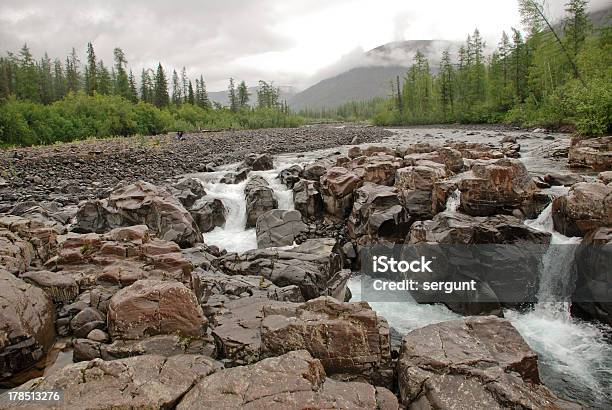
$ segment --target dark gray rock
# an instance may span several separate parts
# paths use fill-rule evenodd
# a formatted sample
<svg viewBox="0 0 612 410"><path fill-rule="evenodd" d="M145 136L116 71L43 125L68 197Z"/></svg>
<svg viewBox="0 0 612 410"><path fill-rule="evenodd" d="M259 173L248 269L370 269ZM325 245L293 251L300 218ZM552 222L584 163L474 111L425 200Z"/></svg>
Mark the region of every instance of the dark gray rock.
<svg viewBox="0 0 612 410"><path fill-rule="evenodd" d="M300 212L293 210L280 210L276 209L267 212L259 216L256 223L256 229L257 243L259 248L263 248L292 245L298 236L307 231L307 226L302 222L302 218Z"/></svg>
<svg viewBox="0 0 612 410"><path fill-rule="evenodd" d="M248 181L245 188L246 207L247 217L246 228L255 227L256 225L257 218L266 212L278 207L278 202L274 194L274 192L269 186L268 182L263 177L255 176Z"/></svg>

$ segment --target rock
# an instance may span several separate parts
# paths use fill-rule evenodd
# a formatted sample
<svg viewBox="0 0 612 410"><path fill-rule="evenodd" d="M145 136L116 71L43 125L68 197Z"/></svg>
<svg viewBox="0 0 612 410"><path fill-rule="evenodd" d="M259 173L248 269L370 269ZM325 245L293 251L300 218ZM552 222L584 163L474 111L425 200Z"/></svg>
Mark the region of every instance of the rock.
<svg viewBox="0 0 612 410"><path fill-rule="evenodd" d="M267 181L263 177L255 176L248 181L245 188L246 207L247 217L246 228L255 227L257 219L258 217L266 212L278 207L278 202L274 194L274 192L269 186Z"/></svg>
<svg viewBox="0 0 612 410"><path fill-rule="evenodd" d="M332 156L330 157L323 158L305 166L301 176L304 179L319 182L321 177L325 174L328 168L335 166L336 158Z"/></svg>
<svg viewBox="0 0 612 410"><path fill-rule="evenodd" d="M21 275L20 277L27 282L32 284L44 290L51 298L55 303L68 303L74 301L80 293L78 284L72 276L62 274L61 272L41 271L30 271Z"/></svg>
<svg viewBox="0 0 612 410"><path fill-rule="evenodd" d="M394 242L401 240L406 236L410 227L410 218L406 213L400 202L398 191L394 188L367 182L355 191L355 199L352 211L347 223L349 234L351 238L356 240L358 244L365 245L375 243L380 240Z"/></svg>
<svg viewBox="0 0 612 410"><path fill-rule="evenodd" d="M294 205L296 210L300 212L303 218L319 218L323 212L324 206L322 197L317 187L318 183L306 179L302 179L294 185L293 189Z"/></svg>
<svg viewBox="0 0 612 410"><path fill-rule="evenodd" d="M278 176L281 182L287 186L288 188L293 189L294 185L300 180L300 175L303 171L302 167L298 165L294 165L286 169L281 170Z"/></svg>
<svg viewBox="0 0 612 410"><path fill-rule="evenodd" d="M416 219L427 219L433 216L433 195L435 183L446 176L444 166L429 161L420 163L419 165L398 169L395 180L395 186L398 190L400 201L410 216Z"/></svg>
<svg viewBox="0 0 612 410"><path fill-rule="evenodd" d="M514 208L531 211L522 213L533 217L542 209L533 209L532 202L537 189L521 160L511 159L499 159L501 160L478 162L473 165L471 171L458 181L457 185L461 193L460 210L470 215L477 216L486 216L501 213L511 213Z"/></svg>
<svg viewBox="0 0 612 410"><path fill-rule="evenodd" d="M250 168L255 171L264 171L273 169L273 162L272 157L268 154L250 154L245 158L244 165Z"/></svg>
<svg viewBox="0 0 612 410"><path fill-rule="evenodd" d="M300 212L293 210L280 210L276 209L267 212L259 216L256 223L256 232L258 248L266 248L271 247L292 245L295 241L297 236L307 231L307 227L302 221Z"/></svg>
<svg viewBox="0 0 612 410"><path fill-rule="evenodd" d="M358 382L339 382L326 377L325 371L319 360L313 358L304 350L287 353L279 357L269 358L253 365L222 370L203 379L191 389L177 406L178 410L209 408L245 408L262 409L267 408L300 409L307 408L318 409L329 408L398 410L397 400L389 390Z"/></svg>
<svg viewBox="0 0 612 410"><path fill-rule="evenodd" d="M554 199L552 205L552 210L554 226L555 230L567 236L583 236L590 231L602 227L608 227L612 226L612 187L599 183L592 183L580 182L571 187L569 193L565 196L561 196Z"/></svg>
<svg viewBox="0 0 612 410"><path fill-rule="evenodd" d="M353 201L352 194L355 189L362 185L362 180L354 173L342 167L332 167L321 177L320 184L321 182L320 190L322 197L325 211L329 214L336 217L341 218L345 217L350 211Z"/></svg>
<svg viewBox="0 0 612 410"><path fill-rule="evenodd" d="M392 186L395 179L396 170L402 167L402 160L392 155L380 154L366 157L362 164L362 162L359 158L350 163L349 167L357 176L365 181L383 185Z"/></svg>
<svg viewBox="0 0 612 410"><path fill-rule="evenodd" d="M261 326L262 351L264 356L277 356L293 350L305 349L314 357L320 359L327 373L338 379L347 380L367 380L375 385L391 386L393 377L390 352L389 329L386 320L378 316L366 302L344 303L330 297L321 297L301 304L283 303L264 305Z"/></svg>
<svg viewBox="0 0 612 410"><path fill-rule="evenodd" d="M211 231L216 227L221 227L225 225L226 219L225 215L226 211L222 201L219 199L211 199L199 203L193 208L189 210L189 211L201 232L205 233Z"/></svg>
<svg viewBox="0 0 612 410"><path fill-rule="evenodd" d="M81 204L77 213L74 231L84 233L88 232L105 233L115 228L143 224L147 226L155 235L161 239L175 242L181 246L186 247L202 242L201 234L195 222L187 210L167 190L142 181L139 181L113 191L108 199L87 201Z"/></svg>
<svg viewBox="0 0 612 410"><path fill-rule="evenodd" d="M34 257L34 250L31 244L14 233L5 229L0 229L0 267L7 270L11 273L16 274L22 273L29 269Z"/></svg>
<svg viewBox="0 0 612 410"><path fill-rule="evenodd" d="M569 165L573 167L587 167L599 171L608 171L612 170L612 136L606 136L598 138L589 138L576 141L573 140L569 150L568 159L569 157Z"/></svg>
<svg viewBox="0 0 612 410"><path fill-rule="evenodd" d="M612 262L612 227L601 227L586 234L576 252L575 258L576 264L576 281L571 303L572 314L591 320L595 319L612 326L612 299L610 269Z"/></svg>
<svg viewBox="0 0 612 410"><path fill-rule="evenodd" d="M243 168L233 172L228 172L221 178L220 183L227 184L237 184L241 182L246 180L250 171L250 168Z"/></svg>
<svg viewBox="0 0 612 410"><path fill-rule="evenodd" d="M87 339L98 342L103 343L104 343L110 340L109 335L105 332L99 329L94 329L87 335Z"/></svg>
<svg viewBox="0 0 612 410"><path fill-rule="evenodd" d="M540 383L537 356L508 321L490 316L489 317L469 318L430 325L410 332L403 338L398 367L399 390L402 404L408 408L474 408L476 402L478 408L496 409L519 408L580 408L580 406L557 397Z"/></svg>
<svg viewBox="0 0 612 410"><path fill-rule="evenodd" d="M354 159L363 155L361 148L358 146L353 146L351 147L350 147L347 153L347 155L350 159Z"/></svg>
<svg viewBox="0 0 612 410"><path fill-rule="evenodd" d="M143 355L119 360L105 361L98 359L69 365L47 376L33 379L17 388L15 391L36 392L59 390L63 392L63 400L57 404L33 403L24 407L35 409L49 408L76 409L92 408L103 409L134 408L171 408L201 379L214 372L222 369L222 365L208 357L197 355L179 355L168 357L153 355ZM24 408L23 403L14 402L17 407Z"/></svg>
<svg viewBox="0 0 612 410"><path fill-rule="evenodd" d="M612 181L612 171L606 171L604 172L600 172L598 175L598 180L602 181L605 184L610 184Z"/></svg>
<svg viewBox="0 0 612 410"><path fill-rule="evenodd" d="M572 173L564 173L556 172L554 173L549 173L545 175L544 180L547 183L552 186L562 185L563 186L571 186L579 182L585 182L585 178L580 175Z"/></svg>
<svg viewBox="0 0 612 410"><path fill-rule="evenodd" d="M111 299L108 309L108 326L110 335L114 339L140 339L146 336L162 334L171 334L177 332L185 337L192 336L196 337L204 335L207 322L193 292L182 284L177 282L146 280L140 280L116 293Z"/></svg>
<svg viewBox="0 0 612 410"><path fill-rule="evenodd" d="M157 355L168 357L184 354L194 354L207 356L212 358L216 357L216 349L213 338L207 335L200 337L186 337L174 334L172 335L158 335L149 337L139 340L117 340L110 344L105 344L100 346L100 357L104 360L113 360L142 355Z"/></svg>
<svg viewBox="0 0 612 410"><path fill-rule="evenodd" d="M517 141L517 137L515 136L507 135L502 138L501 143L516 143Z"/></svg>
<svg viewBox="0 0 612 410"><path fill-rule="evenodd" d="M487 217L473 217L458 213L443 212L437 215L430 221L418 221L414 223L406 243L412 245L424 244L423 247L405 247L402 257L406 260L415 259L413 253L420 249L422 254L435 259L434 273L416 273L410 276L413 280L459 282L474 279L478 284L475 291L456 291L451 294L415 291L411 292L416 300L423 303L443 303L455 312L463 314L492 314L501 315L501 306L514 307L518 304L535 300L535 291L537 287L539 263L550 242L550 234L538 231L528 227L515 217L502 215ZM443 247L432 247L425 244L441 243Z"/></svg>
<svg viewBox="0 0 612 410"><path fill-rule="evenodd" d="M174 197L178 199L183 205L184 207L189 208L199 199L206 195L206 193L202 184L198 179L192 178L184 178L172 186L171 191Z"/></svg>
<svg viewBox="0 0 612 410"><path fill-rule="evenodd" d="M32 267L39 267L57 252L57 236L59 232L56 228L56 224L12 215L2 215L0 218L0 266L4 266L4 268L15 274L22 273Z"/></svg>
<svg viewBox="0 0 612 410"><path fill-rule="evenodd" d="M85 338L93 329L101 329L106 327L106 317L101 314L100 312L93 308L87 307L74 316L70 322L70 326L73 333L77 338Z"/></svg>
<svg viewBox="0 0 612 410"><path fill-rule="evenodd" d="M335 273L341 269L342 261L336 241L329 238L310 239L296 247L286 250L271 248L252 250L239 254L229 254L220 258L218 262L219 269L229 275L250 275L261 276L280 287L295 285L299 287L305 300L315 298L322 294L326 291L327 283Z"/></svg>
<svg viewBox="0 0 612 410"><path fill-rule="evenodd" d="M44 291L33 286L16 277L4 270L0 269L0 380L9 379L15 374L33 365L44 357L53 342L55 334L54 325L54 307L52 301Z"/></svg>

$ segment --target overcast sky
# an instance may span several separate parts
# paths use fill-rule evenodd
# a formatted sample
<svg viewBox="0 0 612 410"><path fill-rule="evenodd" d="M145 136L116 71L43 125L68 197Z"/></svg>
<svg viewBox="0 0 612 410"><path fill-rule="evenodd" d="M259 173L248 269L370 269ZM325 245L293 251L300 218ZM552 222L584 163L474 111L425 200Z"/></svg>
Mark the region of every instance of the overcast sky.
<svg viewBox="0 0 612 410"><path fill-rule="evenodd" d="M159 60L169 70L185 66L190 77L204 75L209 90L225 89L229 77L255 84L259 79L272 80L278 85L293 85L301 88L308 85L342 58L395 40L422 39L462 40L477 26L490 45L498 42L501 31L520 26L516 0L240 0L174 0L168 1L146 0L97 1L79 0L0 0L0 44L4 50L16 50L26 42L37 57L46 50L51 57L65 57L74 45L83 62L85 45L91 40L98 56L111 66L113 48L119 46L125 51L131 68L138 74L143 67L154 67ZM548 0L554 15L566 0ZM608 0L596 0L592 3L605 4Z"/></svg>

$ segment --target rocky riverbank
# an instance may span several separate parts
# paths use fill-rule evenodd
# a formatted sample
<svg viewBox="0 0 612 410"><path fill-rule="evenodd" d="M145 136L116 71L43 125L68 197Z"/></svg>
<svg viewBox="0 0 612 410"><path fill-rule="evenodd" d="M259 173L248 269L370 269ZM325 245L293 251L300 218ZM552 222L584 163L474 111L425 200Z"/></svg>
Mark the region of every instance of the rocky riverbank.
<svg viewBox="0 0 612 410"><path fill-rule="evenodd" d="M578 174L565 170L571 144L566 136L487 129L387 131L372 127L317 126L312 128L195 135L182 142L156 136L159 145L134 148L131 141L96 141L97 153L87 143L3 152L2 162L17 169L2 184L3 211L0 216L0 386L15 391L63 390L65 400L54 408L312 408L381 409L418 408L579 408L583 397L555 394L559 386L545 386L539 357L503 313L517 307L503 298L503 290L517 282L536 290L541 279L521 268L515 277L501 279L494 269L504 255L488 254L490 268L473 274L487 294L470 295L459 302L440 300L459 319L412 329L398 336L386 318L365 301L353 302L347 283L360 267L360 254L369 246L387 244L503 245L512 249L513 261L526 262L525 244L548 246L562 233L584 237L576 273L575 313L610 324L610 304L597 302L602 286L610 286L597 267L602 262L586 244L612 244L612 184L609 172ZM47 371L41 365L57 340L70 346L74 363ZM541 174L528 158L546 145L566 152L548 159L559 166ZM585 164L605 164L607 141L579 144ZM604 391L610 364L603 357L598 371L605 375L599 386ZM539 228L531 220L550 215L550 232ZM582 404L600 406L612 397L604 395ZM329 150L285 156L272 154L325 148ZM15 407L6 394L0 396L0 408ZM55 191L65 180L74 193ZM563 195L552 195L549 186L563 186ZM445 272L437 272L434 280L449 280ZM99 173L102 185L91 188ZM43 404L30 404L25 408L42 408Z"/></svg>

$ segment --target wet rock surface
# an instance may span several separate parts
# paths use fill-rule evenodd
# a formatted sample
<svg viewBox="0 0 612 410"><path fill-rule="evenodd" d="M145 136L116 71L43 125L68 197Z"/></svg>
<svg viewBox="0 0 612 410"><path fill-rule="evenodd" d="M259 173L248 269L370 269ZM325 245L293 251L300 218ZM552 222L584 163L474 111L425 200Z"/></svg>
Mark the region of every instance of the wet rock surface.
<svg viewBox="0 0 612 410"><path fill-rule="evenodd" d="M269 211L259 216L256 223L256 231L258 247L263 248L292 245L298 237L307 230L307 226L302 222L302 218L300 212L293 210L288 211L279 209Z"/></svg>
<svg viewBox="0 0 612 410"><path fill-rule="evenodd" d="M599 183L584 183L573 184L567 196L561 196L555 199L552 207L554 226L557 231L567 236L583 236L592 230L602 227L612 227L612 187Z"/></svg>

